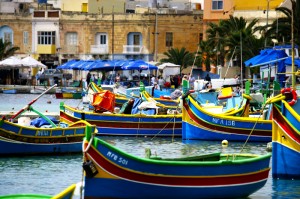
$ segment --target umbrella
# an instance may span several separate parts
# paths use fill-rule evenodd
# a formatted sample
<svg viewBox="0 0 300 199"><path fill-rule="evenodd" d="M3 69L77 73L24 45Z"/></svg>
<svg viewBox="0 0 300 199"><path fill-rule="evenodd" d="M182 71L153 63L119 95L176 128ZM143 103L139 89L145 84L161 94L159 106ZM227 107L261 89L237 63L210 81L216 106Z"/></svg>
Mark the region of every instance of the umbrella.
<svg viewBox="0 0 300 199"><path fill-rule="evenodd" d="M159 67L149 64L142 60L137 60L135 61L129 61L129 62L124 64L121 68L123 70L157 70L158 68Z"/></svg>
<svg viewBox="0 0 300 199"><path fill-rule="evenodd" d="M71 67L73 64L78 62L78 60L71 60L57 67L57 69L67 70L72 68Z"/></svg>
<svg viewBox="0 0 300 199"><path fill-rule="evenodd" d="M97 63L96 64L92 66L90 70L96 70L107 71L111 71L120 70L121 68L120 64L117 64L117 61L111 60L97 60Z"/></svg>
<svg viewBox="0 0 300 199"><path fill-rule="evenodd" d="M162 70L166 67L180 67L180 65L178 65L171 63L164 63L162 64L157 66L159 70L160 69Z"/></svg>
<svg viewBox="0 0 300 199"><path fill-rule="evenodd" d="M33 58L29 56L27 57L26 57L21 60L22 62L22 66L35 68L39 68L40 67L45 69L47 66Z"/></svg>
<svg viewBox="0 0 300 199"><path fill-rule="evenodd" d="M14 69L22 67L22 63L21 59L18 58L14 56L12 56L8 58L1 61L0 64L0 68L5 69ZM14 70L12 70L12 79L14 83Z"/></svg>
<svg viewBox="0 0 300 199"><path fill-rule="evenodd" d="M22 63L21 59L18 58L14 56L12 56L8 58L1 61L0 62L0 68L7 69L12 69L22 67Z"/></svg>

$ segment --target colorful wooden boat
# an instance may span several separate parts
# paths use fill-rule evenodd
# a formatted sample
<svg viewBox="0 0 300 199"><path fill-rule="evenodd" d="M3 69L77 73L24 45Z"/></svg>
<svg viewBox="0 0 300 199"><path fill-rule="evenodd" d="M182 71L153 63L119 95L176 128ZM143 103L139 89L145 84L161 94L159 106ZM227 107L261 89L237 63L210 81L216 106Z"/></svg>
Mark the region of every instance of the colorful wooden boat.
<svg viewBox="0 0 300 199"><path fill-rule="evenodd" d="M82 92L68 92L70 93L66 92L63 92L59 93L61 92L57 92L55 93L56 99L81 99L82 97Z"/></svg>
<svg viewBox="0 0 300 199"><path fill-rule="evenodd" d="M76 184L73 184L58 194L54 196L49 195L35 194L16 194L4 195L0 196L0 199L72 199L74 194L74 192L76 188Z"/></svg>
<svg viewBox="0 0 300 199"><path fill-rule="evenodd" d="M51 87L10 118L8 119L2 117L0 121L0 148L1 146L0 156L23 155L59 154L72 153L77 153L81 151L81 142L87 131L91 131L91 133L96 133L96 127L82 120L68 126L67 125L61 126L63 124L57 125L50 119L38 111L34 109L31 105L41 97L45 93L53 87ZM39 115L42 119L37 121L33 126L31 125L30 118L23 117L18 119L18 123L14 123L14 119L26 112L26 111L30 111ZM47 127L42 125L47 124Z"/></svg>
<svg viewBox="0 0 300 199"><path fill-rule="evenodd" d="M23 155L35 155L52 154L59 155L57 154L79 153L81 150L81 143L83 138L86 131L90 131L94 132L96 128L84 121L79 121L67 127L58 126L50 128L42 128L44 127L39 128L32 126L26 126L11 122L2 118L0 121L0 146L3 150L0 151L0 156Z"/></svg>
<svg viewBox="0 0 300 199"><path fill-rule="evenodd" d="M193 96L189 95L185 95L183 101L182 117L183 122L182 127L182 135L183 139L215 140L242 141L256 141L267 142L271 141L272 131L272 124L271 120L263 119L259 117L257 118L236 116L232 114L225 113L217 114L209 111L202 107Z"/></svg>
<svg viewBox="0 0 300 199"><path fill-rule="evenodd" d="M161 98L152 98L149 93L145 90L141 93L140 94L147 100L152 100L156 101L157 105L162 107L163 106L166 108L175 108L177 107L179 102L176 100L167 99ZM125 94L115 92L115 96L116 106L121 106L128 101L128 99L132 97L136 98L140 97L135 95L133 96L129 96ZM103 91L103 89L92 82L92 83L89 84L88 90L88 94L92 95L94 93Z"/></svg>
<svg viewBox="0 0 300 199"><path fill-rule="evenodd" d="M139 114L123 114L107 112L105 113L97 113L90 111L79 110L66 105L61 101L60 110L60 121L70 124L76 122L80 120L84 120L93 125L96 125L98 130L98 134L105 135L115 135L138 136L174 136L181 137L182 133L181 129L182 119L182 115L176 113L168 115L167 114L161 115L148 115L137 113Z"/></svg>
<svg viewBox="0 0 300 199"><path fill-rule="evenodd" d="M17 90L15 89L4 89L2 90L4 94L16 94L17 92Z"/></svg>
<svg viewBox="0 0 300 199"><path fill-rule="evenodd" d="M300 163L300 105L299 101L293 100L289 94L289 96L286 94L290 93L283 89L282 92L284 95L281 94L267 101L273 103L273 117L272 124L273 122L272 137L272 172L273 178L300 179L300 171L299 167ZM295 98L297 99L297 94Z"/></svg>
<svg viewBox="0 0 300 199"><path fill-rule="evenodd" d="M127 153L96 137L87 134L83 144L83 151L85 159L83 166L85 171L84 184L84 198L167 198L179 199L186 198L243 198L248 196L255 192L264 186L268 178L270 161L271 154L260 155L248 154L222 154L218 153L189 157L169 159L165 159L149 156L145 158L138 157Z"/></svg>
<svg viewBox="0 0 300 199"><path fill-rule="evenodd" d="M73 89L62 88L57 90L56 89L55 95L57 99L82 99L83 93L82 91Z"/></svg>

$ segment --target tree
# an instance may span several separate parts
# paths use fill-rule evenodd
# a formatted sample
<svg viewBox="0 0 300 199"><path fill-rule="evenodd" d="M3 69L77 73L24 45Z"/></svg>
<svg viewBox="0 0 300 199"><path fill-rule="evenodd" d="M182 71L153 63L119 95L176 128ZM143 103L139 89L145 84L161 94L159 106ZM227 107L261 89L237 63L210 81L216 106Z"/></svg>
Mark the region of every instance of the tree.
<svg viewBox="0 0 300 199"><path fill-rule="evenodd" d="M212 23L208 23L208 27L209 27L206 32L207 34L207 47L211 46L214 49L209 49L209 51L213 50L215 55L214 61L217 66L219 65L224 66L225 64L225 58L226 50L225 52L226 38L226 34L223 30L223 29L222 25L224 21L223 20L218 24Z"/></svg>
<svg viewBox="0 0 300 199"><path fill-rule="evenodd" d="M284 7L279 7L275 9L275 10L280 12L284 14L284 17L281 17L277 19L271 24L266 25L257 27L260 31L265 30L267 30L265 34L266 38L268 38L267 43L269 44L267 45L272 45L271 39L276 39L280 45L281 44L290 43L291 39L291 30L292 14L293 12L294 25L293 23L294 34L294 38L295 44L300 45L300 1L293 0L289 0L291 1L292 8L291 9Z"/></svg>
<svg viewBox="0 0 300 199"><path fill-rule="evenodd" d="M160 60L161 63L165 63L168 62L173 63L179 65L180 65L180 74L182 70L182 69L187 67L193 65L194 61L194 54L186 50L187 49L183 47L179 50L178 48L172 48L168 50L169 51L162 53L168 58L164 58Z"/></svg>
<svg viewBox="0 0 300 199"><path fill-rule="evenodd" d="M258 19L254 19L250 22L246 21L243 17L234 17L230 14L230 18L226 20L220 20L219 24L209 23L209 28L207 32L208 39L207 40L206 48L202 50L204 54L210 55L210 60L206 60L207 67L210 64L209 61L218 65L220 64L224 66L225 59L229 60L232 56L236 56L239 64L241 60L241 52L242 54L242 60L246 60L258 54L264 45L264 38L257 38L254 34L257 30L254 29L254 27L258 21Z"/></svg>
<svg viewBox="0 0 300 199"><path fill-rule="evenodd" d="M20 49L21 48L17 47L12 46L12 43L7 41L3 42L3 40L4 39L0 38L0 60L2 60L6 58L14 55L16 51Z"/></svg>
<svg viewBox="0 0 300 199"><path fill-rule="evenodd" d="M210 67L213 62L213 58L215 54L214 50L214 46L213 46L207 41L203 41L205 40L201 41L199 45L199 49L200 49L198 53L199 53L200 56L201 54L201 58L206 68L206 72L207 71L209 72L211 69L211 67Z"/></svg>

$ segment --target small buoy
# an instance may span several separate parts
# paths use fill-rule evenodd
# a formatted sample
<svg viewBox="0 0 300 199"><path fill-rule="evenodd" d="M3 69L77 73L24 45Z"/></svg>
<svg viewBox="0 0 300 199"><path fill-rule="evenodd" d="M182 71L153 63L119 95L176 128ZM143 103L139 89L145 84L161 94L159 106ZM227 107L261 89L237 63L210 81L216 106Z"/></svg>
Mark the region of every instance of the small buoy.
<svg viewBox="0 0 300 199"><path fill-rule="evenodd" d="M49 101L47 101L48 104L52 104L51 103L50 99Z"/></svg>
<svg viewBox="0 0 300 199"><path fill-rule="evenodd" d="M227 140L223 140L222 142L222 146L228 146L228 141Z"/></svg>

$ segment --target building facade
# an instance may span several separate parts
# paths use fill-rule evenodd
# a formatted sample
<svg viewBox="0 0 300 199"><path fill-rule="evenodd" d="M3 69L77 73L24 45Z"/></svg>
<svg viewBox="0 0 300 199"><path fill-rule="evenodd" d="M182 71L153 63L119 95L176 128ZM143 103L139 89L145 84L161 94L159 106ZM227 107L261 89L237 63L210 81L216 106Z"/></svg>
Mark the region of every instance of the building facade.
<svg viewBox="0 0 300 199"><path fill-rule="evenodd" d="M50 68L54 68L58 65L72 59L142 59L146 61L158 61L165 56L162 54L172 48L180 48L184 47L190 52L196 52L198 44L202 35L202 13L172 14L162 14L157 12L136 14L137 13L102 14L96 14L92 13L64 11L52 9L51 10L39 9L36 7L30 12L17 12L0 14L0 37L7 41L11 41L14 46L21 47L16 56L23 57L30 55L39 60Z"/></svg>

